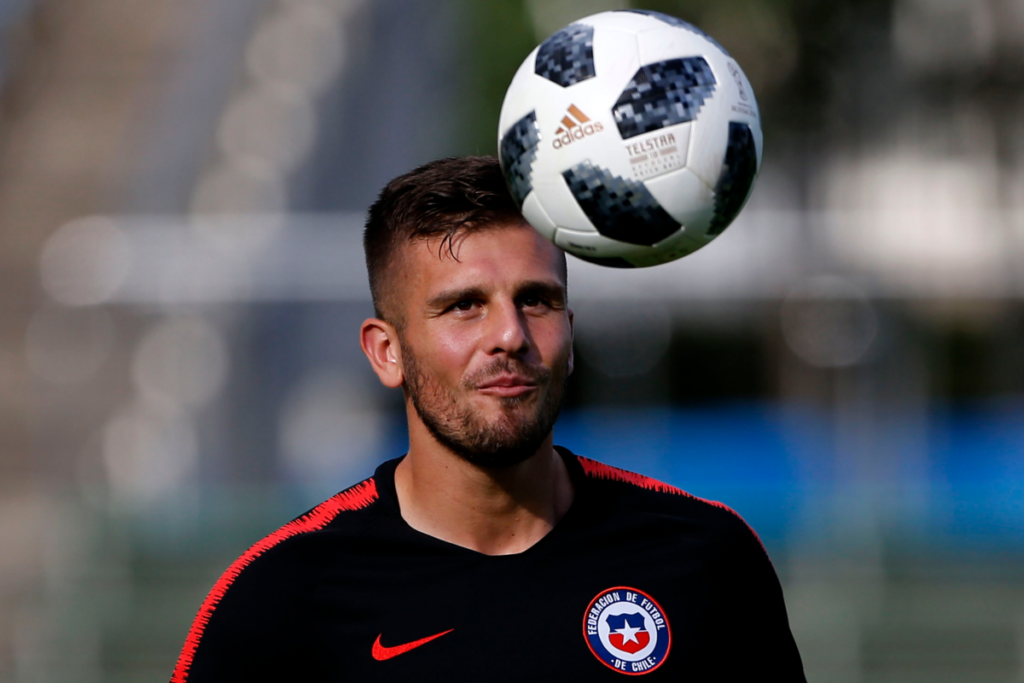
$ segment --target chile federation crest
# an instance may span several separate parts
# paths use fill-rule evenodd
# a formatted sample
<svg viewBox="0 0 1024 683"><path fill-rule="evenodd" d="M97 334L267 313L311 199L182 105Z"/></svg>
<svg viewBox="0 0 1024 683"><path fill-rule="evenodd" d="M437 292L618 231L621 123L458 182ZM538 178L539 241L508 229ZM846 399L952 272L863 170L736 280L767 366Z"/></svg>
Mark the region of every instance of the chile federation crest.
<svg viewBox="0 0 1024 683"><path fill-rule="evenodd" d="M604 590L593 599L585 612L583 627L584 636L591 651L603 664L621 673L629 675L642 675L657 669L667 658L671 644L671 633L666 614L650 595L632 587L615 587Z"/></svg>

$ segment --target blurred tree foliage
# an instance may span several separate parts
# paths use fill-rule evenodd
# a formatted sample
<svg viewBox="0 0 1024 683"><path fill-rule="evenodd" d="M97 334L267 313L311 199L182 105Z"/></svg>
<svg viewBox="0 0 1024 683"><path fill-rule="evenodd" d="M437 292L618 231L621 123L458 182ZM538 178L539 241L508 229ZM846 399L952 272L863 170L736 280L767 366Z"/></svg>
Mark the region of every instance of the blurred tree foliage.
<svg viewBox="0 0 1024 683"><path fill-rule="evenodd" d="M467 38L463 60L470 68L466 84L469 88L465 134L456 141L458 153L497 155L497 127L502 100L516 70L536 44L527 9L523 0L495 0L488 2L465 0Z"/></svg>
<svg viewBox="0 0 1024 683"><path fill-rule="evenodd" d="M660 0L633 4L677 16L706 30L735 57L750 78L761 107L766 140L781 140L815 131L837 133L850 132L841 112L855 112L867 86L858 81L858 65L866 59L888 59L888 39L894 0ZM472 70L468 78L470 111L460 152L495 154L498 113L504 93L517 68L537 43L525 0L497 0L481 3L465 0L468 33L465 60ZM589 12L581 2L581 17Z"/></svg>

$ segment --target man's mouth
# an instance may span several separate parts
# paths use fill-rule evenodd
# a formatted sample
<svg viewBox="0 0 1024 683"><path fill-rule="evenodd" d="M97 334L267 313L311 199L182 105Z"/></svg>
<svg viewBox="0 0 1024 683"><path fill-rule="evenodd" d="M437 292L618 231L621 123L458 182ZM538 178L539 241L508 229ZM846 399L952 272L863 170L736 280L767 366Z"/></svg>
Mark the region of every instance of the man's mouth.
<svg viewBox="0 0 1024 683"><path fill-rule="evenodd" d="M482 393L500 397L516 397L537 389L537 384L535 380L524 375L504 373L488 379L477 385L477 390Z"/></svg>

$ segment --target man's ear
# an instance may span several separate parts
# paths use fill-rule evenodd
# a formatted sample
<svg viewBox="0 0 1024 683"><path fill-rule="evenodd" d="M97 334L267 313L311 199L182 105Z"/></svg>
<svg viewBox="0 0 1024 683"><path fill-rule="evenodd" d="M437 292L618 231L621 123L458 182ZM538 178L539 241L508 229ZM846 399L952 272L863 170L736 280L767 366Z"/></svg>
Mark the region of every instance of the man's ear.
<svg viewBox="0 0 1024 683"><path fill-rule="evenodd" d="M364 321L361 326L360 333L360 342L362 350L369 360L371 367L385 386L391 388L401 387L404 381L401 359L401 348L396 330L393 325L383 320L372 318Z"/></svg>
<svg viewBox="0 0 1024 683"><path fill-rule="evenodd" d="M574 366L574 311L569 307L567 310L570 329L570 347L567 365L567 374L571 376Z"/></svg>

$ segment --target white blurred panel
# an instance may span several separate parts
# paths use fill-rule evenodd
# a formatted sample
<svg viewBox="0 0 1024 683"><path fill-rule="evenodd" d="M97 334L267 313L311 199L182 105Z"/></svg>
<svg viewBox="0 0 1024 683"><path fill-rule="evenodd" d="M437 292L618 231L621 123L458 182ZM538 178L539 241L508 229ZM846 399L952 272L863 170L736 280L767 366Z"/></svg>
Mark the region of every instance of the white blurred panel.
<svg viewBox="0 0 1024 683"><path fill-rule="evenodd" d="M918 163L879 164L874 171L836 168L829 177L834 196L843 197L847 208L813 212L748 207L714 243L675 262L643 269L610 269L568 257L570 292L573 299L783 299L808 275L837 274L857 279L869 296L924 298L945 297L1020 296L1024 290L1024 211L995 209L993 195L994 171L983 166L922 160ZM191 217L127 216L105 218L105 227L82 250L58 245L44 252L43 286L56 299L64 303L177 304L270 301L369 301L369 294L362 245L363 213L315 214L270 214Z"/></svg>
<svg viewBox="0 0 1024 683"><path fill-rule="evenodd" d="M989 157L942 156L910 151L871 158L836 162L826 175L826 201L831 207L846 209L829 211L818 228L826 234L830 248L844 266L856 272L874 275L883 290L910 296L970 296L999 295L1011 288L1008 265L1013 246L1008 229L1009 213L999 211L999 172Z"/></svg>

